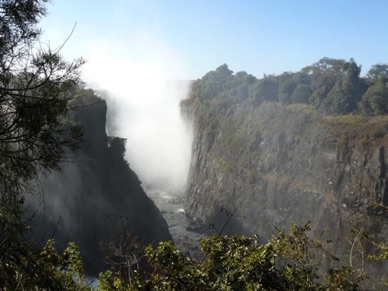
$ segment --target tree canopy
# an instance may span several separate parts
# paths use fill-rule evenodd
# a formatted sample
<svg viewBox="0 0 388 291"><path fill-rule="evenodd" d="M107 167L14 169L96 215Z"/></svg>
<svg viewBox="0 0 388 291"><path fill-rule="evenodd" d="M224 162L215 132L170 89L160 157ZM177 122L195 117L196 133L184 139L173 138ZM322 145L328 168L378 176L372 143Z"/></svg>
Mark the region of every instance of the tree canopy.
<svg viewBox="0 0 388 291"><path fill-rule="evenodd" d="M59 169L60 162L66 157L66 153L75 151L78 147L81 139L81 129L67 120L66 115L71 108L69 101L73 98L71 90L77 84L83 60L79 59L67 63L60 55L60 48L54 50L39 42L42 31L37 27L38 22L46 13L47 0L0 0L0 7L0 243L0 277L1 287L9 290L43 288L56 289L61 284L67 284L54 278L62 272L58 262L51 262L56 275L49 275L46 269L50 264L50 260L45 260L43 254L26 236L27 226L23 211L24 194L32 191L31 182L40 173L45 173ZM53 244L48 243L48 249Z"/></svg>
<svg viewBox="0 0 388 291"><path fill-rule="evenodd" d="M202 78L194 82L192 86L191 95L194 99L198 98L216 106L220 104L224 106L230 106L249 98L253 106L259 106L263 101L279 102L287 104L298 103L303 103L312 105L320 112L327 115L339 115L353 113L359 113L371 115L386 114L382 107L385 99L370 96L372 91L365 95L368 89L378 86L382 90L381 84L388 86L388 66L384 64L373 65L365 77L360 77L361 67L352 58L348 61L341 59L335 59L326 57L313 64L305 67L297 72L285 72L279 75L265 75L259 79L244 72L233 73L226 64L208 73ZM376 109L367 109L372 104Z"/></svg>
<svg viewBox="0 0 388 291"><path fill-rule="evenodd" d="M365 246L368 236L362 232L350 238L354 248L354 253L349 254L350 258L349 262L340 261L335 254L328 251L329 241L325 241L323 232L321 239L312 238L309 233L310 227L308 223L304 225L291 225L289 232L278 230L274 236L266 243L260 243L257 237L231 236L216 235L200 240L200 247L204 256L200 258L193 258L180 252L172 242L161 242L157 248L147 247L144 254L151 266L149 273L127 265L113 264L117 267L100 274L100 281L99 290L359 290L364 282L369 286L382 287L382 282L373 282L364 269L360 253L365 254ZM387 247L382 245L378 249L376 255L370 256L371 260L383 260L387 258ZM117 263L131 256L122 254L121 258L116 258ZM136 253L131 249L131 254Z"/></svg>
<svg viewBox="0 0 388 291"><path fill-rule="evenodd" d="M0 52L0 157L2 185L4 191L9 191L13 187L31 179L40 171L50 170L58 168L59 161L63 158L66 149L75 150L80 139L80 131L78 127L66 123L64 117L69 109L70 90L79 79L79 69L84 60L80 59L71 62L65 61L60 55L60 49L53 50L38 43L41 31L36 27L37 21L46 14L45 1L34 0L14 1L0 1L0 29L1 33Z"/></svg>

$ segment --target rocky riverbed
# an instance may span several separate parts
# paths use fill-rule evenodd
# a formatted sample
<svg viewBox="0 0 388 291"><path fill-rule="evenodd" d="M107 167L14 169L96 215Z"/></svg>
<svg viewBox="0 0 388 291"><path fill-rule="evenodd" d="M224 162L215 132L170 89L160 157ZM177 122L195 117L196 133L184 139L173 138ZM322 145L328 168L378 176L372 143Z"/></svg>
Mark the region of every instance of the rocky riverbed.
<svg viewBox="0 0 388 291"><path fill-rule="evenodd" d="M150 199L151 198L159 209L165 219L174 242L183 254L188 254L192 257L200 258L199 246L198 239L208 236L207 235L206 229L199 227L185 214L184 207L184 199L182 193L169 193L160 189L150 188L145 188L145 191Z"/></svg>

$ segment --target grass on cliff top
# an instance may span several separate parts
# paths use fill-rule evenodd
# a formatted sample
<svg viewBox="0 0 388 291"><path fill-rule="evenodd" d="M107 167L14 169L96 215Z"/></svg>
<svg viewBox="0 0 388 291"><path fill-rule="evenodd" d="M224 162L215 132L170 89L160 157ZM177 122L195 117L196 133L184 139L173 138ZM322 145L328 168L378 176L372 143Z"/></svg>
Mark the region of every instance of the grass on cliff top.
<svg viewBox="0 0 388 291"><path fill-rule="evenodd" d="M302 111L303 112L311 115L314 116L318 114L317 110L314 107L314 106L302 103L298 103L294 104L291 104L287 105L287 109L290 110L294 112L298 112Z"/></svg>
<svg viewBox="0 0 388 291"><path fill-rule="evenodd" d="M342 146L349 146L362 145L365 150L365 146L372 152L388 142L388 115L382 116L370 116L356 115L348 114L350 115L334 116L327 116L323 117L323 121L328 125L328 129L339 137L337 145L338 148L342 148Z"/></svg>
<svg viewBox="0 0 388 291"><path fill-rule="evenodd" d="M388 124L388 115L379 115L371 117L370 116L370 120L369 118L368 123L373 124L373 123L384 124Z"/></svg>
<svg viewBox="0 0 388 291"><path fill-rule="evenodd" d="M332 123L341 123L350 124L365 123L370 120L371 117L362 115L348 114L348 115L328 116L324 116L323 119L325 122Z"/></svg>

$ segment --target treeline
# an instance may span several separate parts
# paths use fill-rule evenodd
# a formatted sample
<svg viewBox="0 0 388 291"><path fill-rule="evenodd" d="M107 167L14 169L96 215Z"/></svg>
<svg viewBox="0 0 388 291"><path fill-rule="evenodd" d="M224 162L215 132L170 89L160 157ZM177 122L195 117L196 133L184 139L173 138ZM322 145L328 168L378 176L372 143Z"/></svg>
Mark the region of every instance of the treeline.
<svg viewBox="0 0 388 291"><path fill-rule="evenodd" d="M204 101L210 101L227 106L246 100L251 101L254 106L258 106L264 101L280 102L285 104L302 103L313 105L320 113L331 115L340 115L354 113L368 115L379 115L388 113L388 64L375 64L368 72L365 77L360 77L361 67L352 58L348 61L341 59L334 59L325 57L313 64L304 68L297 72L285 72L279 75L267 75L259 79L245 72L238 72L234 74L225 64L208 73L202 78L193 83L191 94L192 99L198 98Z"/></svg>

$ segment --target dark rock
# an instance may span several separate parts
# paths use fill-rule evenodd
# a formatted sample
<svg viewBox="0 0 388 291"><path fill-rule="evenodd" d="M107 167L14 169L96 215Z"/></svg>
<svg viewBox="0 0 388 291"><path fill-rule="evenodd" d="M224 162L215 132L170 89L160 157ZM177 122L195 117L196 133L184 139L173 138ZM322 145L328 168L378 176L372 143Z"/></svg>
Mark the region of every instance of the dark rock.
<svg viewBox="0 0 388 291"><path fill-rule="evenodd" d="M102 263L103 255L101 251L101 244L116 240L119 234L124 228L131 232L133 237L137 237L143 244L156 244L160 241L171 240L166 222L153 202L146 195L137 176L131 169L123 157L125 148L123 139L107 137L105 130L106 113L107 109L105 101L97 97L93 93L89 93L81 103L81 108L71 115L71 119L82 124L84 131L84 140L80 152L77 156L62 164L62 173L56 172L46 177L41 177L42 195L28 197L29 208L39 210L33 225L38 238L52 237L56 238L58 249L64 248L70 240L76 242L83 256L87 273L95 275L104 268Z"/></svg>

